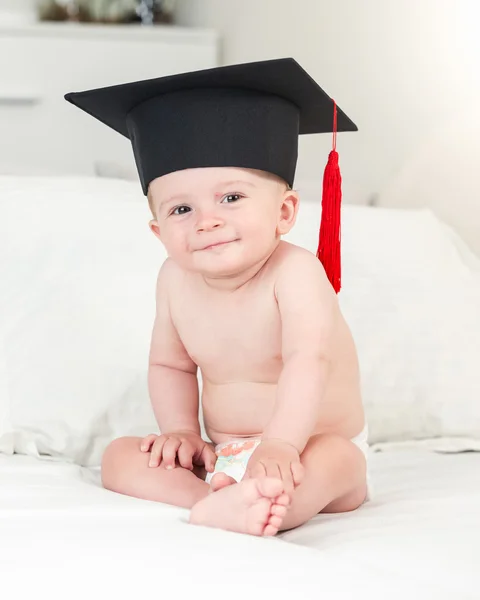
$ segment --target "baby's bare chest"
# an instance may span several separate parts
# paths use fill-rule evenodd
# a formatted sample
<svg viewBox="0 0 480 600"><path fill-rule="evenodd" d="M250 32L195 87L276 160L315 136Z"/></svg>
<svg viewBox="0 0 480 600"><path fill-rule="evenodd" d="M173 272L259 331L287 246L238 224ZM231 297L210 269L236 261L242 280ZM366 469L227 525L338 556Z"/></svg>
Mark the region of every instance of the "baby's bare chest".
<svg viewBox="0 0 480 600"><path fill-rule="evenodd" d="M278 371L281 360L281 322L277 304L273 293L231 298L226 295L215 298L192 294L180 300L172 311L178 333L188 354L201 369L204 375L214 380L223 380L237 378L253 380Z"/></svg>

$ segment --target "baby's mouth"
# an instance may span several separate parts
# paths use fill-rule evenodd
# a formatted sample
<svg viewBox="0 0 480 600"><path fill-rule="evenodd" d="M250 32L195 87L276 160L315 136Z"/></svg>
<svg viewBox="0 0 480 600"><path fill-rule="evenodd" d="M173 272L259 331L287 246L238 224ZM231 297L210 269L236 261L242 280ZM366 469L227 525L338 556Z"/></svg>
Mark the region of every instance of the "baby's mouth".
<svg viewBox="0 0 480 600"><path fill-rule="evenodd" d="M212 243L200 249L203 250L207 250L223 246L227 245L236 241L239 241L236 239L233 240L223 241Z"/></svg>

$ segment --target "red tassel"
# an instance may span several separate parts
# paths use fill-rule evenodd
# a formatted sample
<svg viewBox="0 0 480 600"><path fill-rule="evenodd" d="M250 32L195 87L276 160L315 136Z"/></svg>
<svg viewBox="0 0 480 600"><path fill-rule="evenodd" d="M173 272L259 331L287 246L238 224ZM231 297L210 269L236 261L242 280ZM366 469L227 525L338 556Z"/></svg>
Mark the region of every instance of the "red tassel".
<svg viewBox="0 0 480 600"><path fill-rule="evenodd" d="M333 149L330 153L324 174L323 185L322 208L317 257L323 264L326 274L336 293L340 292L341 284L341 252L340 248L341 234L341 177L336 149L336 133L337 125L335 101L334 103Z"/></svg>

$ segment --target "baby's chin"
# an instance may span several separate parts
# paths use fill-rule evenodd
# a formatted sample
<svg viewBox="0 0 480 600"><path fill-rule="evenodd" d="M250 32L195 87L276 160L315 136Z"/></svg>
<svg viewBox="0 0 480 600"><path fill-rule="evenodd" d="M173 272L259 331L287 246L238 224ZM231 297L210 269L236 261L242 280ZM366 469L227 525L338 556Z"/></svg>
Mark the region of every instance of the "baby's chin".
<svg viewBox="0 0 480 600"><path fill-rule="evenodd" d="M197 261L191 265L191 270L208 278L217 279L234 278L249 268L250 265L244 261L224 260L212 260L210 261Z"/></svg>

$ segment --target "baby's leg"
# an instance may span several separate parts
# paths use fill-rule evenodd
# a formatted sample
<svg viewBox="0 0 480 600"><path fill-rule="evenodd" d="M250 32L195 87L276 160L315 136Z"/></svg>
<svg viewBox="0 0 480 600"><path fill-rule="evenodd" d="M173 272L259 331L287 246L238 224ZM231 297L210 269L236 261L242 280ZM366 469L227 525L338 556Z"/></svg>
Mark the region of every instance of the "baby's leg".
<svg viewBox="0 0 480 600"><path fill-rule="evenodd" d="M193 472L178 466L172 470L167 470L161 465L154 468L148 466L150 453L140 451L140 445L142 438L130 437L123 437L115 440L108 446L103 456L101 472L103 486L111 491L147 500L162 502L185 508L190 508L208 494L209 486L204 480L205 470L196 468Z"/></svg>
<svg viewBox="0 0 480 600"><path fill-rule="evenodd" d="M102 462L102 482L105 488L115 492L143 499L161 502L187 508L196 507L192 510L190 521L196 524L203 524L256 535L273 535L277 532L288 503L288 497L283 492L282 482L278 480L271 480L243 482L209 495L209 486L203 479L206 473L201 468L193 472L178 466L172 470L167 470L161 465L155 468L148 467L149 453L141 452L140 448L141 438L125 437L113 441L106 449ZM206 508L202 500L208 496L210 500Z"/></svg>
<svg viewBox="0 0 480 600"><path fill-rule="evenodd" d="M311 437L301 457L301 461L306 470L301 483L294 492L290 508L284 519L280 530L291 529L304 523L320 512L344 512L351 511L359 507L364 501L367 493L365 456L359 448L349 440L333 434L322 434Z"/></svg>

